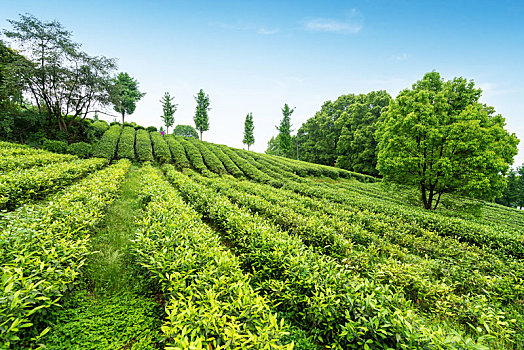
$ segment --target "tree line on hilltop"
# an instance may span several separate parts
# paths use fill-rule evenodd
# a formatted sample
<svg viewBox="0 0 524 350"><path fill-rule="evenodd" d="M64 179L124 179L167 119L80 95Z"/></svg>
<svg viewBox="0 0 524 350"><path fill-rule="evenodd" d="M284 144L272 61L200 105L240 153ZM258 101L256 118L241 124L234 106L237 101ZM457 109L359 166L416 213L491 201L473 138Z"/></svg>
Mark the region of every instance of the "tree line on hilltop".
<svg viewBox="0 0 524 350"><path fill-rule="evenodd" d="M282 119L276 127L278 134L270 139L266 153L337 167L382 178L386 181L410 185L419 188L421 201L425 209L435 209L444 193L455 193L481 199L494 200L509 206L521 206L522 168L510 171L519 140L505 129L505 119L491 107L478 102L482 92L473 82L460 77L445 81L438 72L431 72L393 98L385 91L342 95L334 101L328 101L292 135L291 117L295 109L286 104L282 109ZM115 75L117 68L115 59L88 55L71 38L72 34L56 21L44 22L30 15L20 15L20 20L8 20L12 27L2 33L17 51L0 40L0 138L39 145L48 139L56 139L72 143L82 141L93 143L100 134L98 115L111 107L121 116L121 125L127 124L125 117L132 114L145 93L140 91L138 81L123 71ZM179 125L173 129L173 133L202 139L202 133L209 130L210 97L201 89L196 95L195 126ZM173 126L178 105L167 91L160 100L163 110L161 133L168 133ZM243 143L249 148L255 143L253 114L249 113L245 116Z"/></svg>

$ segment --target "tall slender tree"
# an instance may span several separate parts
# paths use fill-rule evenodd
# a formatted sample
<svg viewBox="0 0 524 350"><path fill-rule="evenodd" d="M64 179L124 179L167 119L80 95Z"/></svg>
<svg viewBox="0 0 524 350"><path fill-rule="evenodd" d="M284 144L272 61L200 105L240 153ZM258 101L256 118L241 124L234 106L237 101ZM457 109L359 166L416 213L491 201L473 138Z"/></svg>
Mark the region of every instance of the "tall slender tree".
<svg viewBox="0 0 524 350"><path fill-rule="evenodd" d="M283 118L280 123L280 125L276 127L279 132L279 148L282 154L286 155L289 154L293 146L292 142L291 133L291 124L290 117L295 109L288 107L287 102L282 110Z"/></svg>
<svg viewBox="0 0 524 350"><path fill-rule="evenodd" d="M247 145L249 151L250 146L254 144L255 141L253 133L254 129L254 126L252 114L251 112L246 115L244 126L244 136L243 143Z"/></svg>
<svg viewBox="0 0 524 350"><path fill-rule="evenodd" d="M125 121L125 114L130 115L136 110L136 102L146 95L138 90L138 82L127 73L121 72L113 81L114 85L113 86L112 101L114 105L114 110L122 115L122 125Z"/></svg>
<svg viewBox="0 0 524 350"><path fill-rule="evenodd" d="M169 131L169 127L173 126L174 122L174 113L176 112L178 104L173 104L172 101L173 101L175 97L171 97L169 93L170 92L165 92L165 93L163 97L160 101L162 104L163 109L163 113L162 117L164 124L166 127L166 135Z"/></svg>
<svg viewBox="0 0 524 350"><path fill-rule="evenodd" d="M200 140L202 140L202 132L209 130L209 123L208 112L210 109L209 107L210 103L209 96L204 93L203 89L200 90L195 98L197 104L194 119L195 124L196 128L200 133Z"/></svg>

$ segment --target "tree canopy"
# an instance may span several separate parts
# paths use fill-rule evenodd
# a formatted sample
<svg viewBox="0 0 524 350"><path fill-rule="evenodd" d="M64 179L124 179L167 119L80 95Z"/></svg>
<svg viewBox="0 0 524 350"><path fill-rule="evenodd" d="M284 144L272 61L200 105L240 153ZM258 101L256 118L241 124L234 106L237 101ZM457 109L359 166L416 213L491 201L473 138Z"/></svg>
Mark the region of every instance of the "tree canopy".
<svg viewBox="0 0 524 350"><path fill-rule="evenodd" d="M524 165L510 170L506 178L507 180L507 185L500 197L496 199L497 203L510 207L524 207Z"/></svg>
<svg viewBox="0 0 524 350"><path fill-rule="evenodd" d="M20 15L20 20L7 20L12 26L12 30L4 30L5 36L17 43L20 48L20 52L25 58L19 59L11 65L12 70L8 77L19 82L32 101L37 107L40 113L47 116L50 125L55 119L63 133L69 134L73 124L85 118L87 114L99 106L104 106L110 104L110 96L111 74L116 67L115 61L102 56L93 57L80 50L80 44L71 41L71 32L65 30L58 21L43 22L31 15Z"/></svg>
<svg viewBox="0 0 524 350"><path fill-rule="evenodd" d="M210 109L209 107L210 103L209 96L205 94L201 88L195 99L197 103L194 119L195 124L196 128L200 133L200 140L202 140L202 132L209 130L209 123L208 112Z"/></svg>
<svg viewBox="0 0 524 350"><path fill-rule="evenodd" d="M246 116L244 126L244 134L243 143L247 145L249 151L249 147L254 144L255 141L253 133L254 129L254 125L253 120L252 113L248 113Z"/></svg>
<svg viewBox="0 0 524 350"><path fill-rule="evenodd" d="M130 115L136 110L136 103L146 94L139 91L138 86L138 82L127 73L121 71L113 81L112 103L114 104L114 110L122 115L122 124L124 123L125 115Z"/></svg>
<svg viewBox="0 0 524 350"><path fill-rule="evenodd" d="M192 126L188 125L178 125L173 129L173 134L177 136L190 137L198 138L199 137L197 132Z"/></svg>
<svg viewBox="0 0 524 350"><path fill-rule="evenodd" d="M170 132L169 131L169 127L171 127L174 123L174 113L176 112L178 104L173 104L172 102L174 99L174 95L172 98L169 93L170 92L165 92L164 96L163 97L160 101L162 103L163 111L162 119L166 128L166 133Z"/></svg>
<svg viewBox="0 0 524 350"><path fill-rule="evenodd" d="M279 144L279 151L284 155L288 154L292 149L293 147L291 135L291 123L290 118L295 109L289 107L286 103L282 109L283 118L280 123L280 125L276 127L279 132L278 136Z"/></svg>
<svg viewBox="0 0 524 350"><path fill-rule="evenodd" d="M500 195L505 185L504 176L517 153L518 138L504 129L505 121L501 115L495 113L494 108L478 103L482 90L474 88L474 83L461 78L444 81L436 71L427 74L410 89L403 90L391 104L379 123L376 135L379 149L377 167L385 180L405 184L415 185L419 188L424 208L435 210L443 193L454 192L476 198L491 199Z"/></svg>
<svg viewBox="0 0 524 350"><path fill-rule="evenodd" d="M367 94L353 95L355 94L342 95L334 101L326 101L318 112L301 126L298 132L301 136L299 146L301 150L300 155L301 160L332 166L336 163L337 167L377 176L376 163L376 142L374 136L376 129L376 124L384 109L389 104L391 97L384 91L374 91Z"/></svg>

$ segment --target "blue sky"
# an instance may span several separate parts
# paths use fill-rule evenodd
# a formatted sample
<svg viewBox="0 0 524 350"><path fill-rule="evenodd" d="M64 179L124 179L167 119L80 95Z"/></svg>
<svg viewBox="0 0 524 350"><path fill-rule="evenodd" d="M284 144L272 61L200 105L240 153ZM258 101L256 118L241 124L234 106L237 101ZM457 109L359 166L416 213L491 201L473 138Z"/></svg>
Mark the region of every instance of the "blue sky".
<svg viewBox="0 0 524 350"><path fill-rule="evenodd" d="M385 89L394 97L403 89L409 87L427 72L437 70L446 80L458 76L473 80L484 90L482 101L492 106L507 119L507 128L522 140L515 164L524 164L524 72L521 67L524 62L524 2L520 1L215 1L49 1L1 0L0 5L0 28L8 28L7 19L16 19L19 13L30 13L43 20L57 19L73 33L73 39L83 44L83 49L90 54L118 58L119 70L127 72L139 81L141 89L147 93L128 120L144 125L161 125L161 106L159 101L166 90L174 95L179 107L175 115L175 124L192 124L195 105L193 96L201 88L211 96L210 131L204 133L204 140L242 147L243 120L248 112L253 112L255 124L255 151L264 151L270 137L275 135L284 102L297 109L291 119L295 130L316 112L325 100L333 100L342 94L359 93Z"/></svg>

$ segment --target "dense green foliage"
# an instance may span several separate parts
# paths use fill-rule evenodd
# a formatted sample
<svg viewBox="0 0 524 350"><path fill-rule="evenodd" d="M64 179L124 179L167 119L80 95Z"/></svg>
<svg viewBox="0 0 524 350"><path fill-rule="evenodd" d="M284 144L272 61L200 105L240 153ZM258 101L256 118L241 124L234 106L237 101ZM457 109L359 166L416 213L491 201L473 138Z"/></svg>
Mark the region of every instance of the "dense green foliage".
<svg viewBox="0 0 524 350"><path fill-rule="evenodd" d="M66 153L67 151L68 146L66 142L57 140L49 140L45 139L43 142L42 147L43 149L51 152L60 153Z"/></svg>
<svg viewBox="0 0 524 350"><path fill-rule="evenodd" d="M131 160L135 160L135 140L136 132L134 128L130 126L124 126L118 142L118 146L117 157L119 159L126 158Z"/></svg>
<svg viewBox="0 0 524 350"><path fill-rule="evenodd" d="M290 153L293 147L291 136L291 122L290 118L294 110L286 104L282 109L283 118L278 126L275 126L279 132L278 137L278 148L282 155L286 155Z"/></svg>
<svg viewBox="0 0 524 350"><path fill-rule="evenodd" d="M27 147L19 147L15 144L0 142L0 172L6 172L11 170L31 168L31 167L47 165L54 163L71 161L78 159L74 155L58 154L42 150L39 150Z"/></svg>
<svg viewBox="0 0 524 350"><path fill-rule="evenodd" d="M84 180L51 198L49 202L39 205L24 206L11 213L2 214L0 221L0 262L2 269L2 277L0 281L0 343L4 347L17 343L20 335L25 334L27 339L44 334L50 329L43 329L39 322L45 315L45 309L56 305L63 294L78 277L85 260L89 252L88 247L89 235L102 217L104 208L114 200L120 183L130 166L130 162L122 162L95 173Z"/></svg>
<svg viewBox="0 0 524 350"><path fill-rule="evenodd" d="M267 296L274 306L287 315L286 317L305 329L321 344L333 346L337 348L360 348L366 343L379 348L403 345L410 348L417 348L425 346L439 346L443 348L451 348L473 342L457 335L453 336L447 335L447 330L424 323L424 319L414 314L408 302L399 294L370 280L355 275L334 260L306 248L299 239L277 229L266 221L231 203L224 197L203 186L194 183L179 173L171 171L166 174L179 190L185 199L222 230L224 237L241 258L245 267L253 273L251 283Z"/></svg>
<svg viewBox="0 0 524 350"><path fill-rule="evenodd" d="M166 135L165 138L171 153L173 161L176 167L180 170L191 167L192 166L187 158L185 150L183 146L177 141L173 135Z"/></svg>
<svg viewBox="0 0 524 350"><path fill-rule="evenodd" d="M506 206L515 208L520 207L520 208L524 207L524 165L516 168L516 170L512 169L511 168L506 178L507 182L507 185L503 192L501 197L497 198L497 202Z"/></svg>
<svg viewBox="0 0 524 350"><path fill-rule="evenodd" d="M235 177L243 177L243 173L239 168L231 159L228 155L226 155L222 149L218 146L214 144L209 143L205 143L206 145L215 155L222 163L229 174L233 175Z"/></svg>
<svg viewBox="0 0 524 350"><path fill-rule="evenodd" d="M151 132L150 135L152 143L154 155L156 160L161 164L171 161L171 153L169 147L164 138L160 133L156 131L157 132Z"/></svg>
<svg viewBox="0 0 524 350"><path fill-rule="evenodd" d="M77 179L106 165L108 160L95 158L94 159L76 160L65 162L52 163L44 166L24 169L16 169L0 174L0 209L6 209L11 210L22 204L32 200L38 199L63 187L70 184Z"/></svg>
<svg viewBox="0 0 524 350"><path fill-rule="evenodd" d="M376 142L374 138L377 123L385 107L389 104L391 97L384 91L375 91L367 94L353 95L355 94L342 95L333 102L329 101L325 102L315 116L307 120L301 127L298 132L300 144L300 160L333 166L336 162L337 167L373 175L378 174L376 167Z"/></svg>
<svg viewBox="0 0 524 350"><path fill-rule="evenodd" d="M177 125L173 131L173 135L178 136L186 137L187 138L191 137L199 139L198 138L198 134L197 132L192 126L188 125Z"/></svg>
<svg viewBox="0 0 524 350"><path fill-rule="evenodd" d="M193 143L179 136L175 138L184 148L186 155L194 169L203 174L207 174L208 175L212 173L208 169L204 163L203 157L197 147Z"/></svg>
<svg viewBox="0 0 524 350"><path fill-rule="evenodd" d="M127 73L121 72L113 79L113 83L111 95L111 102L113 103L115 111L121 114L122 118L122 124L125 124L125 114L130 115L136 110L136 103L146 94L139 91L138 86L138 82Z"/></svg>
<svg viewBox="0 0 524 350"><path fill-rule="evenodd" d="M110 85L111 75L116 66L114 60L101 56L90 56L79 49L80 45L71 40L71 32L65 30L58 21L44 22L31 15L20 15L18 20L8 20L13 29L4 31L5 36L20 48L20 53L26 57L19 56L11 64L8 78L17 82L17 86L27 93L38 112L32 115L46 119L40 123L50 127L55 126L70 139L78 138L80 129L73 124L81 124L83 119L98 106L109 105L111 92Z"/></svg>
<svg viewBox="0 0 524 350"><path fill-rule="evenodd" d="M93 156L96 157L105 158L111 161L115 156L117 145L123 128L119 125L113 125L108 129L94 147L93 152Z"/></svg>
<svg viewBox="0 0 524 350"><path fill-rule="evenodd" d="M92 155L93 149L92 145L88 143L82 142L76 142L78 143L73 143L67 146L67 152L80 158L88 158Z"/></svg>
<svg viewBox="0 0 524 350"><path fill-rule="evenodd" d="M226 173L226 169L218 157L210 150L208 148L203 142L196 140L198 139L189 138L189 141L193 143L197 148L199 150L202 157L205 163L207 168L211 171L217 174L222 174Z"/></svg>
<svg viewBox="0 0 524 350"><path fill-rule="evenodd" d="M505 121L502 116L495 114L494 108L478 103L482 90L474 88L474 83L459 77L445 82L437 72L427 74L410 89L403 90L390 106L378 128L377 135L379 151L377 168L386 180L419 187L424 208L429 209L436 208L443 193L454 192L472 197L491 200L500 195L505 185L504 176L517 153L518 138L504 129Z"/></svg>
<svg viewBox="0 0 524 350"><path fill-rule="evenodd" d="M200 132L200 140L202 140L202 132L209 130L209 121L208 112L210 109L209 105L210 105L209 95L206 95L201 88L196 97L195 98L197 104L194 119L196 129Z"/></svg>
<svg viewBox="0 0 524 350"><path fill-rule="evenodd" d="M247 145L249 151L249 147L254 144L255 141L253 133L254 129L253 118L252 113L248 113L246 116L244 124L244 137L242 142Z"/></svg>
<svg viewBox="0 0 524 350"><path fill-rule="evenodd" d="M265 300L253 291L246 276L241 269L239 259L221 244L220 237L200 220L199 215L179 198L171 187L154 168L145 166L141 171L142 180L139 190L139 196L146 207L144 218L138 222L137 238L134 244L140 262L150 273L151 278L158 280L169 298L166 306L167 318L162 328L169 346L180 349L201 348L230 348L241 347L247 349L291 349L293 346L281 346L279 342L285 328L270 311ZM165 169L174 171L173 166Z"/></svg>
<svg viewBox="0 0 524 350"><path fill-rule="evenodd" d="M146 130L137 130L136 135L135 145L136 157L139 162L146 162L146 161L150 162L154 161L152 150L152 145L149 132Z"/></svg>

